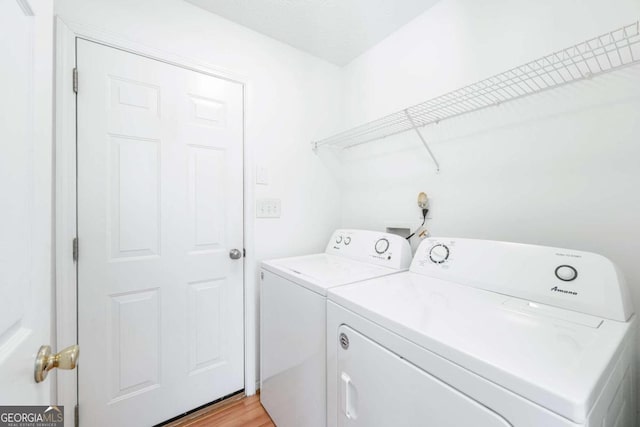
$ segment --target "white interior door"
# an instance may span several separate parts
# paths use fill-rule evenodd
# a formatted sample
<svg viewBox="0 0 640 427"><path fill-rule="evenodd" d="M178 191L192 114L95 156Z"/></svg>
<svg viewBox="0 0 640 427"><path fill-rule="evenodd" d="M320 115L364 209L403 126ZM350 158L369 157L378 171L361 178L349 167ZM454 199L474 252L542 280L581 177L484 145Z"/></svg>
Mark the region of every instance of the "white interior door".
<svg viewBox="0 0 640 427"><path fill-rule="evenodd" d="M230 259L230 249L243 250L242 85L83 40L77 40L79 87L77 98L78 142L78 331L83 360L79 372L79 420L90 420L92 426L139 426L156 424L243 388L243 259Z"/></svg>
<svg viewBox="0 0 640 427"><path fill-rule="evenodd" d="M51 2L3 0L0 6L0 129L0 405L48 405L53 403L52 380L36 384L34 380L34 359L39 346L52 343L51 298L52 293L51 266L51 133L52 9Z"/></svg>

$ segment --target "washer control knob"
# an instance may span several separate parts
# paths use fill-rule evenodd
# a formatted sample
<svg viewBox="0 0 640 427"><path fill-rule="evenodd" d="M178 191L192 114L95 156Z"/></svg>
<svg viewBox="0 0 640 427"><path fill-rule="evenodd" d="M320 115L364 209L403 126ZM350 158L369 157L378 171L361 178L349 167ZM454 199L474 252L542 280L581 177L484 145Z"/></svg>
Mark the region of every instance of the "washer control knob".
<svg viewBox="0 0 640 427"><path fill-rule="evenodd" d="M430 260L434 263L439 264L444 263L448 258L450 253L449 249L446 245L442 244L436 244L430 249L429 256Z"/></svg>
<svg viewBox="0 0 640 427"><path fill-rule="evenodd" d="M385 238L381 238L375 242L375 250L378 254L382 254L386 252L388 250L389 246L389 241Z"/></svg>
<svg viewBox="0 0 640 427"><path fill-rule="evenodd" d="M556 268L555 273L556 277L561 280L566 282L572 281L576 279L578 274L577 270L573 267L569 265L561 265Z"/></svg>
<svg viewBox="0 0 640 427"><path fill-rule="evenodd" d="M345 245L349 245L351 242L351 237L345 237L344 239L344 243Z"/></svg>
<svg viewBox="0 0 640 427"><path fill-rule="evenodd" d="M336 240L336 244L337 244L341 243L343 239L342 236L337 236L335 242Z"/></svg>

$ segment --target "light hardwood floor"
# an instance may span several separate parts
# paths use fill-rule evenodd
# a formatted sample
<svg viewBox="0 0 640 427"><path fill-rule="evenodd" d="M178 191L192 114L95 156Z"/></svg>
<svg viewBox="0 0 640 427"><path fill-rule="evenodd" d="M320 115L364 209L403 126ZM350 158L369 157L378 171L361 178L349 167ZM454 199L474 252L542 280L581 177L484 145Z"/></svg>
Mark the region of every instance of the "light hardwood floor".
<svg viewBox="0 0 640 427"><path fill-rule="evenodd" d="M220 403L207 408L204 408L194 413L173 422L165 427L265 427L276 427L260 403L259 395L255 395L250 397L239 396L228 399Z"/></svg>

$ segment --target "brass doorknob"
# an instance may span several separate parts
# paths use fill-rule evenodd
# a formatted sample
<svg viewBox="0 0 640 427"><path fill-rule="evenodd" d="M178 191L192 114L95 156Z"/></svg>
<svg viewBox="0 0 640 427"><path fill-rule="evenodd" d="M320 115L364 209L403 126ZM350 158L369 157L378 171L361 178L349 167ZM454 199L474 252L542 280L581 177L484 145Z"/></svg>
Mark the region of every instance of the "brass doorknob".
<svg viewBox="0 0 640 427"><path fill-rule="evenodd" d="M76 367L79 355L79 345L74 345L70 346L55 354L51 354L51 347L47 345L42 345L37 354L35 362L34 377L36 383L40 383L46 379L48 372L54 368L69 370Z"/></svg>

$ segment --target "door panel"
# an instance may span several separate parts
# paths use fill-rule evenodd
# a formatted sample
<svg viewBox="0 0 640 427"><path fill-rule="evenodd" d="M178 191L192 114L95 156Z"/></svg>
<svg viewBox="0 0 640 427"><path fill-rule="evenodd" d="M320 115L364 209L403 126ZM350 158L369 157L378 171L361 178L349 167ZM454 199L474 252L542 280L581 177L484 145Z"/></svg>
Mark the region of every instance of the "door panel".
<svg viewBox="0 0 640 427"><path fill-rule="evenodd" d="M131 394L155 388L159 385L159 368L158 357L160 353L158 289L142 291L111 296L110 315L110 358L113 363L111 379L111 402L129 397ZM144 334L137 333L136 328L143 330Z"/></svg>
<svg viewBox="0 0 640 427"><path fill-rule="evenodd" d="M242 85L78 39L77 50L80 89L77 97L78 125L78 232L79 241L78 290L79 341L84 355L79 377L80 415L97 421L91 425L152 425L243 388L243 260L230 260L229 249L243 247L242 133Z"/></svg>
<svg viewBox="0 0 640 427"><path fill-rule="evenodd" d="M55 374L50 375L46 382L36 384L34 380L34 363L36 353L41 345L51 344L52 331L51 314L51 220L52 216L51 195L51 121L52 117L51 70L52 20L53 12L51 2L6 0L0 2L0 26L3 36L0 40L0 127L0 258L0 405L53 405L51 390Z"/></svg>
<svg viewBox="0 0 640 427"><path fill-rule="evenodd" d="M393 353L347 326L343 325L339 328L339 335L344 334L349 343L346 349L336 342L329 345L338 345L338 405L338 426L351 426L384 427L388 426L409 427L421 425L437 427L454 427L463 426L486 427L506 427L511 425L499 415Z"/></svg>

